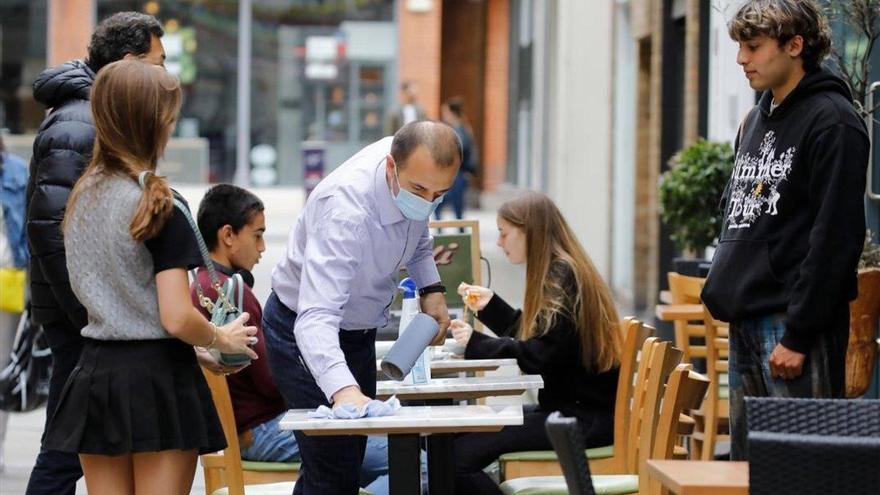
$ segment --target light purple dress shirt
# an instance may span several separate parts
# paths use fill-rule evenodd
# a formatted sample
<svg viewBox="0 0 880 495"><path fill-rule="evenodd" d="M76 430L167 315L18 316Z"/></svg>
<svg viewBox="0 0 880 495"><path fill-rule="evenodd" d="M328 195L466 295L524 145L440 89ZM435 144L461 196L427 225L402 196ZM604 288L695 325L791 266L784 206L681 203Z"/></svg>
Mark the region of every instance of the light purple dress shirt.
<svg viewBox="0 0 880 495"><path fill-rule="evenodd" d="M339 343L339 331L381 328L387 324L389 307L395 295L397 274L404 265L419 288L441 281L433 257L433 241L425 221L407 220L395 205L386 177L386 157L390 152L392 138L388 137L366 147L336 169L315 188L290 235L285 257L272 272L272 287L280 301L298 314L293 334L306 364L329 402L335 392L356 382L347 365Z"/></svg>

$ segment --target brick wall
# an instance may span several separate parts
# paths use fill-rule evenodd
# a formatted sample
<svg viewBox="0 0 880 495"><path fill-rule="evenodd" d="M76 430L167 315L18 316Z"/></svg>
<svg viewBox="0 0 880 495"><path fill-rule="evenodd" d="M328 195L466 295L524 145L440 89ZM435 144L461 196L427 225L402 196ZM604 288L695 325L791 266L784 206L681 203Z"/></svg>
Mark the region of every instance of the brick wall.
<svg viewBox="0 0 880 495"><path fill-rule="evenodd" d="M86 57L88 44L94 27L96 7L95 0L50 0L48 7L48 24L47 31L49 35L47 51L48 66L56 65L72 59L81 59Z"/></svg>
<svg viewBox="0 0 880 495"><path fill-rule="evenodd" d="M505 178L507 163L508 86L509 82L509 23L510 9L509 0L488 0L486 51L483 142L482 144L483 188L493 191Z"/></svg>
<svg viewBox="0 0 880 495"><path fill-rule="evenodd" d="M434 0L430 12L409 12L406 0L397 1L398 9L398 49L399 53L398 66L398 83L409 80L416 82L419 90L419 98L427 113L428 117L434 119L439 118L441 67L442 5L442 0Z"/></svg>

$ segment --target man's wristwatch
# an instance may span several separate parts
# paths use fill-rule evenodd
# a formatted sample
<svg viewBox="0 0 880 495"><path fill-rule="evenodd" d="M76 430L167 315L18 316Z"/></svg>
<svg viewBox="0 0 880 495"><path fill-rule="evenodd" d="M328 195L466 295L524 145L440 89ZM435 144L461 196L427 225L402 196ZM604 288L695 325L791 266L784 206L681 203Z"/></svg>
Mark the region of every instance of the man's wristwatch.
<svg viewBox="0 0 880 495"><path fill-rule="evenodd" d="M436 283L419 289L419 296L423 296L428 294L437 293L445 294L447 291L446 287L440 283Z"/></svg>

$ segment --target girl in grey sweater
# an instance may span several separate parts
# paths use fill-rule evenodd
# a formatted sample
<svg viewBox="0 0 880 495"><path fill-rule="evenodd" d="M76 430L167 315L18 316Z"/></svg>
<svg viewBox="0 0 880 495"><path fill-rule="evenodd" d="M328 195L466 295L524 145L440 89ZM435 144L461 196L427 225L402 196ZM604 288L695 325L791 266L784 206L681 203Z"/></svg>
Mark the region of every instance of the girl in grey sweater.
<svg viewBox="0 0 880 495"><path fill-rule="evenodd" d="M91 105L97 132L92 160L71 194L64 223L64 237L71 287L88 312L88 323L81 333L87 339L80 359L68 381L46 431L46 449L79 453L89 493L190 493L198 454L223 449L226 442L206 383L198 366L193 346L213 347L227 353L242 353L258 358L248 346L257 328L244 326L248 314L221 328L212 325L190 303L186 270L202 264L196 241L183 212L174 206L174 193L163 178L153 174L176 121L181 97L179 82L161 67L125 60L106 65L99 73L92 89Z"/></svg>

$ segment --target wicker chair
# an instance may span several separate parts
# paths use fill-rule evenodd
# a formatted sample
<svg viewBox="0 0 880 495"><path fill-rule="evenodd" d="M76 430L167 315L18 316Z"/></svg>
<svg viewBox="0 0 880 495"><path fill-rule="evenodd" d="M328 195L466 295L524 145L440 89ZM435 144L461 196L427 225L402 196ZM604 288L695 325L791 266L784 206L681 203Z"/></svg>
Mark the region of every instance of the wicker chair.
<svg viewBox="0 0 880 495"><path fill-rule="evenodd" d="M747 397L745 401L747 410L750 494L806 495L836 493L859 494L880 494L880 400L756 398Z"/></svg>

